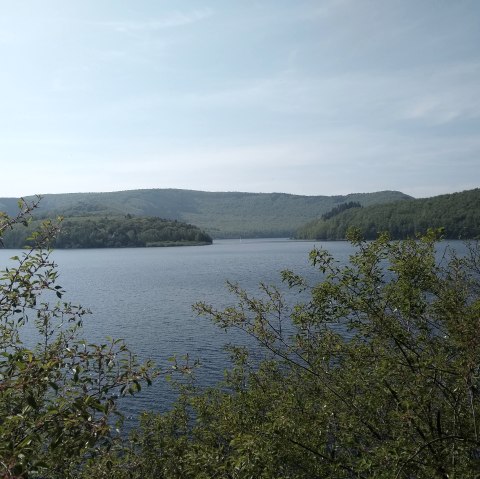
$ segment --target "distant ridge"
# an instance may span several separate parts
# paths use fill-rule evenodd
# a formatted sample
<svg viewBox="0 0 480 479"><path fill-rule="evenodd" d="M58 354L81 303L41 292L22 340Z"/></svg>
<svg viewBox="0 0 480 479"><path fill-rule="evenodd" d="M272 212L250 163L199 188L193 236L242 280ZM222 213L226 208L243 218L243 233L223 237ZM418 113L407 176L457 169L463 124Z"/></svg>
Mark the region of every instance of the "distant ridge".
<svg viewBox="0 0 480 479"><path fill-rule="evenodd" d="M139 216L153 216L169 219L174 219L196 225L215 238L256 237L290 237L304 224L317 218L339 204L347 202L357 202L364 206L399 201L412 200L412 197L397 191L387 191L331 196L306 196L280 193L211 192L177 189L148 189L98 193L82 193L48 194L44 196L36 213L36 217L103 215L129 214ZM17 208L17 198L0 198L0 210L14 215Z"/></svg>

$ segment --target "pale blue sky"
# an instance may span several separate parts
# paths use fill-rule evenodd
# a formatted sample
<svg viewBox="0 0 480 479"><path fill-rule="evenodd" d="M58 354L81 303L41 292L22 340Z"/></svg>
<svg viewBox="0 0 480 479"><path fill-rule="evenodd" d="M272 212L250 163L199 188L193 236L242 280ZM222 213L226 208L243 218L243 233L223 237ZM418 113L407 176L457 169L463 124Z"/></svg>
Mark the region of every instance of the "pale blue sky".
<svg viewBox="0 0 480 479"><path fill-rule="evenodd" d="M109 191L142 188L182 188L215 191L283 192L314 195L328 195L393 189L421 197L480 187L480 0L270 0L190 0L174 1L146 0L24 0L0 3L0 196L17 196L38 193Z"/></svg>

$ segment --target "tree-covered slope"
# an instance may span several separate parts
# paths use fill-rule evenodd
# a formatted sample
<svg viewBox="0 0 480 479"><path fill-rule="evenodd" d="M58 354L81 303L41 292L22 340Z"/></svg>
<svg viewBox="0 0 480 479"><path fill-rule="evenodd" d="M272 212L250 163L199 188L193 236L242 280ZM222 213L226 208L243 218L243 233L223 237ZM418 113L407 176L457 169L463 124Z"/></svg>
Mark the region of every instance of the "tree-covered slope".
<svg viewBox="0 0 480 479"><path fill-rule="evenodd" d="M154 217L134 217L128 216L105 217L101 216L75 217L69 217L64 219L61 224L59 233L53 245L57 248L83 248L171 246L202 244L211 244L212 240L210 236L195 226L173 220L166 220ZM33 242L29 238L32 233L40 228L40 219L30 223L28 228L24 228L19 225L11 230L5 232L3 241L6 248L20 248Z"/></svg>
<svg viewBox="0 0 480 479"><path fill-rule="evenodd" d="M306 196L277 193L209 192L173 189L153 189L149 190L134 190L105 193L83 193L44 195L36 214L45 217L66 216L105 215L121 215L154 216L178 220L197 225L214 237L274 237L291 236L298 228L342 203L354 201L364 206L412 198L399 192L387 191L371 193L351 194L343 196ZM0 210L12 214L16 211L16 199L8 198L4 199L0 198Z"/></svg>
<svg viewBox="0 0 480 479"><path fill-rule="evenodd" d="M349 227L357 227L365 238L372 239L380 232L386 231L390 233L391 237L397 239L412 237L419 233L425 232L429 228L445 228L445 236L450 239L469 238L475 238L480 236L480 188L463 192L409 201L404 201L361 208L352 208L335 215L327 219L318 219L307 224L298 230L296 237L300 239L324 239L329 240L344 239Z"/></svg>

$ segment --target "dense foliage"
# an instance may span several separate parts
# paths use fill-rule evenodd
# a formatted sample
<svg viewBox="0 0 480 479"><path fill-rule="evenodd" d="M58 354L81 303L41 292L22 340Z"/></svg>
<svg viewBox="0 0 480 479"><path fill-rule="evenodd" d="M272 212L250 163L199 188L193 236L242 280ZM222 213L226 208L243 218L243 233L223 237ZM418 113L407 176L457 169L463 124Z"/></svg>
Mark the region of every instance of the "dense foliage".
<svg viewBox="0 0 480 479"><path fill-rule="evenodd" d="M275 193L209 192L172 189L153 189L149 190L136 190L105 193L84 193L45 195L38 212L45 217L69 216L109 216L116 215L153 216L172 219L197 225L215 238L264 237L290 237L300 227L309 221L319 217L339 204L351 201L359 202L363 206L409 199L411 198L399 192L387 191L365 194L353 194L342 196L305 196ZM16 199L0 198L0 209L14 215L16 205Z"/></svg>
<svg viewBox="0 0 480 479"><path fill-rule="evenodd" d="M360 202L356 202L350 201L352 202L343 203L333 208L328 212L322 215L321 217L323 220L327 220L341 213L342 212L352 208L360 208L361 206Z"/></svg>
<svg viewBox="0 0 480 479"><path fill-rule="evenodd" d="M230 348L236 365L227 375L224 386L203 392L186 388L175 408L165 415L144 414L140 429L133 434L129 442L106 454L84 471L84 477L123 478L389 478L475 478L480 470L480 249L471 245L469 257L446 256L439 264L436 260L434 232L418 241L390 242L386 235L369 244L354 236L350 238L358 249L347 266L341 266L324 250L312 250L311 261L319 269L320 281L312 286L293 272L283 272L284 280L304 298L291 310L277 289L261 286L262 297L252 297L236 285L229 285L239 303L222 311L203 303L196 305L197 312L208 316L222 328L237 328L256 339L266 358L258 364L259 349L251 357L246 349Z"/></svg>
<svg viewBox="0 0 480 479"><path fill-rule="evenodd" d="M87 309L61 301L64 291L57 281L56 267L45 247L57 232L57 225L46 221L32 239L35 247L12 259L12 266L0 272L0 477L4 479L38 477L67 478L96 453L108 449L113 441L112 430L115 417L121 418L117 406L118 397L124 394L135 394L141 387L141 382L150 382L154 372L150 364L140 365L122 341L110 339L101 344L88 344L81 336L82 323ZM33 205L20 203L21 211L14 219L0 213L0 238L6 231L19 223L26 222Z"/></svg>
<svg viewBox="0 0 480 479"><path fill-rule="evenodd" d="M467 191L424 199L419 199L372 206L359 209L351 209L328 218L323 218L310 222L298 230L295 236L300 239L319 239L330 240L345 239L347 232L350 227L358 228L366 239L375 239L380 231L388 231L392 238L398 239L413 237L418 233L424 234L428 228L436 228L443 227L446 238L452 239L480 237L480 188Z"/></svg>
<svg viewBox="0 0 480 479"><path fill-rule="evenodd" d="M212 238L195 226L189 224L152 217L136 217L128 216L104 217L91 216L87 217L71 217L63 219L60 230L52 244L57 248L101 248L124 247L164 246L171 246L197 244L212 244ZM31 242L27 241L28 236L39 227L40 221L33 221L27 229L19 226L6 233L4 237L4 246L12 248L20 248Z"/></svg>

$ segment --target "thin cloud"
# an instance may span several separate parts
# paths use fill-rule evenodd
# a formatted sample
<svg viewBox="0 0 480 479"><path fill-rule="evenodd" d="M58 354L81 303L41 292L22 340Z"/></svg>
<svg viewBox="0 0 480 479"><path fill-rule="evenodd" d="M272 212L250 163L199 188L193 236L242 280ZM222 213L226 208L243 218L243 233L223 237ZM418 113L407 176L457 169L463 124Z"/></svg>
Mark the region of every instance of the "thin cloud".
<svg viewBox="0 0 480 479"><path fill-rule="evenodd" d="M474 62L467 64L449 65L426 70L415 76L417 88L410 88L410 97L406 102L403 117L408 120L420 120L433 125L442 125L459 120L472 120L480 118L480 84L477 80L480 76L480 64ZM422 78L428 79L422 83Z"/></svg>
<svg viewBox="0 0 480 479"><path fill-rule="evenodd" d="M332 15L345 8L349 8L353 2L352 0L329 0L327 1L323 1L321 5L317 5L313 8L308 10L308 17L305 17L310 20L319 18L324 19L328 18Z"/></svg>
<svg viewBox="0 0 480 479"><path fill-rule="evenodd" d="M119 33L129 34L133 34L145 32L151 32L189 25L205 20L213 15L213 9L206 9L194 10L188 13L177 11L153 20L139 21L119 21L97 22L96 25L112 30Z"/></svg>

